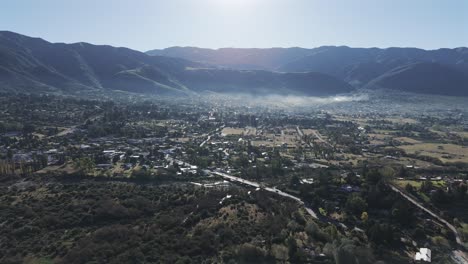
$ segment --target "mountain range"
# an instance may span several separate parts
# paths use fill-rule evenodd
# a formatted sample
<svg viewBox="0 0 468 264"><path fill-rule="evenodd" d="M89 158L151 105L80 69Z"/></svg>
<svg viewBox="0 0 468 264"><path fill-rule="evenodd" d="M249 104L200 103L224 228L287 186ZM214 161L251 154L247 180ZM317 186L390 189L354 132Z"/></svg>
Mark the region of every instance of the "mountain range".
<svg viewBox="0 0 468 264"><path fill-rule="evenodd" d="M0 34L0 91L79 93L83 91L104 90L114 90L162 95L169 94L188 94L206 91L228 93L273 94L319 95L327 95L350 92L352 88L349 84L336 78L320 73L282 73L260 70L243 70L223 69L183 59L164 56L150 56L144 53L129 49L83 43L68 44L60 43L51 43L39 38L33 38L4 30Z"/></svg>
<svg viewBox="0 0 468 264"><path fill-rule="evenodd" d="M373 48L352 48L344 46L325 46L311 49L297 48L243 49L232 48L214 49L206 49L191 47L174 47L161 50L151 50L146 54L182 58L214 66L235 69L267 70L281 72L314 72L326 74L346 82L356 88L380 88L402 90L414 92L449 95L468 95L468 48L425 50L413 48L389 48L385 49Z"/></svg>
<svg viewBox="0 0 468 264"><path fill-rule="evenodd" d="M0 91L14 92L78 94L83 92L104 91L120 91L161 95L177 94L184 95L205 92L230 93L243 93L260 95L271 94L309 96L325 96L351 92L357 89L390 89L410 92L464 96L468 96L468 49L464 48L429 51L411 48L368 49L330 46L311 49L296 48L242 49L229 48L216 50L186 47L175 47L162 50L154 50L145 53L130 49L84 43L65 44L61 43L51 43L42 39L30 37L7 31L0 31Z"/></svg>

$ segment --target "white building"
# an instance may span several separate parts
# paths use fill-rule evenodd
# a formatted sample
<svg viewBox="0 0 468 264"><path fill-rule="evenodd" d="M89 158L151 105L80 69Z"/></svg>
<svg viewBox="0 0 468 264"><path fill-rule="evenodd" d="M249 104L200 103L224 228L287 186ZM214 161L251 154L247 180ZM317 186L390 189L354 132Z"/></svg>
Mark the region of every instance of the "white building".
<svg viewBox="0 0 468 264"><path fill-rule="evenodd" d="M415 260L418 261L431 262L431 250L427 248L420 248L420 252L417 252L415 256Z"/></svg>

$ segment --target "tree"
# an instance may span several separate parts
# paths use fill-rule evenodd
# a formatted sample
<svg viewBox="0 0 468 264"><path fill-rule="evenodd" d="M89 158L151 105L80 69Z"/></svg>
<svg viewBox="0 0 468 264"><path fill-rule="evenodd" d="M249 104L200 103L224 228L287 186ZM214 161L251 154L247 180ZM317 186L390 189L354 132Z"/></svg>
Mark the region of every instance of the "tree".
<svg viewBox="0 0 468 264"><path fill-rule="evenodd" d="M420 190L423 192L428 192L432 190L433 188L433 186L432 181L428 180L429 181L424 181L421 185Z"/></svg>
<svg viewBox="0 0 468 264"><path fill-rule="evenodd" d="M346 208L351 212L355 214L360 214L367 209L367 204L365 200L358 194L356 193L352 193L348 198L346 204Z"/></svg>
<svg viewBox="0 0 468 264"><path fill-rule="evenodd" d="M393 237L394 233L390 225L386 224L381 224L377 223L372 226L369 229L367 233L369 240L377 244L388 244L392 243L394 238Z"/></svg>
<svg viewBox="0 0 468 264"><path fill-rule="evenodd" d="M354 172L349 172L347 175L346 179L346 183L348 184L355 185L359 183L359 179L358 178Z"/></svg>
<svg viewBox="0 0 468 264"><path fill-rule="evenodd" d="M441 189L437 189L436 191L432 193L431 197L430 197L433 202L436 203L444 203L448 201L449 199L448 195L442 190Z"/></svg>
<svg viewBox="0 0 468 264"><path fill-rule="evenodd" d="M361 219L363 222L367 222L368 220L368 213L367 212L363 212L361 215Z"/></svg>
<svg viewBox="0 0 468 264"><path fill-rule="evenodd" d="M397 175L399 176L397 177L405 178L409 176L409 173L407 169L405 168L407 167L401 166L398 170Z"/></svg>
<svg viewBox="0 0 468 264"><path fill-rule="evenodd" d="M25 124L23 127L23 134L25 135L33 133L35 130L35 126L31 124Z"/></svg>
<svg viewBox="0 0 468 264"><path fill-rule="evenodd" d="M118 162L120 160L120 156L118 155L114 155L112 159L112 163L114 164Z"/></svg>
<svg viewBox="0 0 468 264"><path fill-rule="evenodd" d="M342 239L340 240L336 240L333 244L332 254L336 264L355 264L362 263L360 264L374 263L374 257L368 248L361 247L356 245L352 240L346 239Z"/></svg>
<svg viewBox="0 0 468 264"><path fill-rule="evenodd" d="M85 173L89 173L95 166L95 164L93 160L91 158L87 157L83 157L76 160L75 159L74 166L75 168Z"/></svg>
<svg viewBox="0 0 468 264"><path fill-rule="evenodd" d="M241 263L260 263L264 261L266 256L266 252L264 250L253 245L248 243L244 243L246 244L241 245L238 250L237 253L238 258Z"/></svg>
<svg viewBox="0 0 468 264"><path fill-rule="evenodd" d="M405 185L405 190L410 193L414 193L414 189L413 185L412 185L408 183L408 184Z"/></svg>
<svg viewBox="0 0 468 264"><path fill-rule="evenodd" d="M409 206L407 202L403 201L399 200L401 201L396 202L392 208L392 217L399 223L404 226L408 225L412 222L413 218L413 211Z"/></svg>
<svg viewBox="0 0 468 264"><path fill-rule="evenodd" d="M298 176L296 175L294 175L291 179L290 181L290 185L291 187L295 187L300 185L300 180Z"/></svg>
<svg viewBox="0 0 468 264"><path fill-rule="evenodd" d="M368 172L366 178L368 183L375 185L382 179L382 175L376 170L372 170Z"/></svg>
<svg viewBox="0 0 468 264"><path fill-rule="evenodd" d="M466 184L462 183L455 187L455 194L456 198L462 200L466 197L466 193L468 189Z"/></svg>
<svg viewBox="0 0 468 264"><path fill-rule="evenodd" d="M131 176L138 180L142 180L144 181L151 180L152 178L152 176L151 171L143 169L134 169L132 172Z"/></svg>
<svg viewBox="0 0 468 264"><path fill-rule="evenodd" d="M297 248L297 243L294 237L289 237L287 241L289 256L291 258L293 258L297 251L298 247Z"/></svg>
<svg viewBox="0 0 468 264"><path fill-rule="evenodd" d="M10 160L13 158L13 151L10 149L8 149L7 152L7 159Z"/></svg>

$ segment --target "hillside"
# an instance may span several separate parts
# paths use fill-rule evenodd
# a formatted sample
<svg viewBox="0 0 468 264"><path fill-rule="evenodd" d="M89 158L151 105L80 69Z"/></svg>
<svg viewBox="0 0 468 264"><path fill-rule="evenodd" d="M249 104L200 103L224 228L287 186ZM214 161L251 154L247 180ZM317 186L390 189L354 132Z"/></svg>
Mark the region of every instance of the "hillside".
<svg viewBox="0 0 468 264"><path fill-rule="evenodd" d="M164 93L170 91L182 91L187 89L173 80L169 74L172 68L185 68L190 63L179 59L163 60L156 57L150 57L142 53L125 48L117 48L109 46L98 46L85 43L67 44L58 43L53 44L38 38L32 38L9 32L0 32L0 66L1 76L0 80L3 90L46 91L77 92L81 90L106 89L121 90L136 92L151 92Z"/></svg>
<svg viewBox="0 0 468 264"><path fill-rule="evenodd" d="M310 95L327 95L346 92L350 91L351 87L345 83L332 77L317 73L299 74L288 75L270 72L258 71L227 71L209 67L197 62L192 62L184 59L159 56L150 56L144 53L129 49L80 43L73 44L53 43L37 38L32 38L11 32L4 31L0 33L0 90L5 91L79 93L83 91L104 90L118 90L130 92L158 94L184 94L201 91L212 90L231 93L244 92L257 94L261 93L268 94L274 93Z"/></svg>
<svg viewBox="0 0 468 264"><path fill-rule="evenodd" d="M191 88L196 91L210 91L224 93L228 92L233 93L246 93L259 95L270 94L295 95L309 95L322 96L350 92L353 88L349 85L330 76L318 73L277 73L257 70L253 71L222 69L217 70L209 69L194 69L186 71L183 77L183 82L189 84Z"/></svg>
<svg viewBox="0 0 468 264"><path fill-rule="evenodd" d="M339 47L331 46L326 46L312 49L293 48L285 49L280 48L266 49L221 49L215 50L186 47L175 47L162 50L155 50L146 52L151 55L161 55L182 58L207 64L237 69L263 69L284 72L317 72L333 76L348 83L357 88L365 87L375 79L391 74L401 68L418 63L436 63L442 66L453 68L468 75L468 48L426 50L411 48L390 48L386 49L372 48L352 48L344 46ZM408 92L416 92L427 91L423 89L414 89L409 85L413 81L409 79L404 85ZM448 71L439 72L440 78L448 80L452 75L441 76ZM452 86L458 86L457 82L449 80ZM468 95L465 91L461 90L459 94Z"/></svg>
<svg viewBox="0 0 468 264"><path fill-rule="evenodd" d="M468 79L467 75L458 70L435 63L417 63L397 68L385 74L369 83L367 88L378 88L416 92L417 93L423 93L444 95L461 96L468 94Z"/></svg>
<svg viewBox="0 0 468 264"><path fill-rule="evenodd" d="M310 54L310 50L302 48L282 48L260 49L242 49L232 48L210 49L191 47L172 47L161 50L152 50L147 52L148 55L157 56L164 56L182 58L207 64L237 69L252 70L276 70L280 65L301 58Z"/></svg>

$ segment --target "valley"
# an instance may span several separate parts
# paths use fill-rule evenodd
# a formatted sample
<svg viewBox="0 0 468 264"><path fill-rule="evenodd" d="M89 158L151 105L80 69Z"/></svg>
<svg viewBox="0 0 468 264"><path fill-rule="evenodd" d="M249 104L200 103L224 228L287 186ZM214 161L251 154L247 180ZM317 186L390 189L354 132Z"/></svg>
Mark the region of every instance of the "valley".
<svg viewBox="0 0 468 264"><path fill-rule="evenodd" d="M4 235L0 241L0 261L6 263L82 263L91 261L117 263L136 259L142 262L165 261L187 263L208 259L213 262L248 262L335 263L342 256L353 256L354 261L369 263L380 260L392 263L409 263L420 247L431 248L433 261L463 263L467 238L466 194L467 166L466 109L455 107L464 100L456 98L370 92L356 100L323 100L319 103L310 97L290 106L275 104L261 97L241 98L213 94L195 97L161 97L115 96L112 100L68 97L49 95L3 94L0 120L1 230ZM436 113L420 112L432 100L439 102ZM403 95L408 103L399 100L400 108L385 112ZM212 241L205 248L200 241Z"/></svg>

